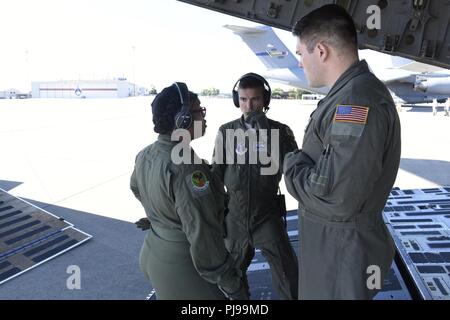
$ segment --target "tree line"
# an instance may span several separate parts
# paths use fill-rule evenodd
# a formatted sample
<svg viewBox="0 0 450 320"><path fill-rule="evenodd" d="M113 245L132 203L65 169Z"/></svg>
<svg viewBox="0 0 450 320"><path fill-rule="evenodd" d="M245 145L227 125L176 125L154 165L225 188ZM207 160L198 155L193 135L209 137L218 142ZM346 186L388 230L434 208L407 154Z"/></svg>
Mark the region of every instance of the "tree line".
<svg viewBox="0 0 450 320"><path fill-rule="evenodd" d="M310 92L297 88L293 88L287 91L284 90L280 88L274 88L271 94L271 98L276 99L301 99L303 94L308 93ZM211 88L201 90L200 94L198 95L203 96L216 96L220 94L220 90L216 88L213 87Z"/></svg>

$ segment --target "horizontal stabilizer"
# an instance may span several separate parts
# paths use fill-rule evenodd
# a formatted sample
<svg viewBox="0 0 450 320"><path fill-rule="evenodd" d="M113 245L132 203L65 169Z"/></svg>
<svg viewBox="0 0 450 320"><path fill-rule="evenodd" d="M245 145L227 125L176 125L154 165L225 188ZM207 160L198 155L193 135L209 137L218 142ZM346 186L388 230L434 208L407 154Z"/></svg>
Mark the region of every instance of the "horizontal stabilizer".
<svg viewBox="0 0 450 320"><path fill-rule="evenodd" d="M263 63L266 67L268 69L289 68L298 66L298 61L285 45L282 42L271 27L263 26L251 27L247 27L231 25L225 25L224 27L232 31L242 39L253 52Z"/></svg>

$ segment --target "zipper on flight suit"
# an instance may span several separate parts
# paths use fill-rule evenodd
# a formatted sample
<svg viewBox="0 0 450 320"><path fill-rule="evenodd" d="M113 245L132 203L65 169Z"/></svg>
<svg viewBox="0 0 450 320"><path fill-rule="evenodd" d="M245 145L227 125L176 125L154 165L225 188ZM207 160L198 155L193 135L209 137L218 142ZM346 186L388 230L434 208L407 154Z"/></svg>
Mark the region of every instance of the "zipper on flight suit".
<svg viewBox="0 0 450 320"><path fill-rule="evenodd" d="M323 153L328 159L328 155L329 156L331 151L331 147L330 144L327 144L327 145Z"/></svg>
<svg viewBox="0 0 450 320"><path fill-rule="evenodd" d="M332 180L331 182L332 174L332 158L331 160L332 147L329 143L327 145L324 152L323 170L324 176L328 177L327 184L325 190L325 194L328 194L332 185Z"/></svg>
<svg viewBox="0 0 450 320"><path fill-rule="evenodd" d="M251 150L250 149L250 142L248 138L246 142L248 151L246 155L246 167L247 167L249 171L247 184L248 192L248 198L247 219L247 230L250 241L253 243L253 239L252 237L250 225L251 215L251 188L252 170L251 166L249 162L249 158Z"/></svg>

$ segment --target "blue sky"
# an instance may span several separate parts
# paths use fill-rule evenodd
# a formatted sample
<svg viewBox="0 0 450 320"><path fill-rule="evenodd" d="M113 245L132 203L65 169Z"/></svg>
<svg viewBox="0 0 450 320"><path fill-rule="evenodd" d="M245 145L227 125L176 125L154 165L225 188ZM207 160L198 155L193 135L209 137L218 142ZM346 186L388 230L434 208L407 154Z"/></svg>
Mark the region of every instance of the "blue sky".
<svg viewBox="0 0 450 320"><path fill-rule="evenodd" d="M2 31L0 69L0 89L17 88L23 91L30 91L29 81L87 79L110 79L124 76L146 87L153 85L159 90L175 81L186 81L193 91L215 86L222 91L229 91L238 77L248 71L263 72L264 67L239 38L222 26L226 24L252 26L257 24L172 0L3 0L0 15L0 27ZM292 51L295 47L295 39L289 32L278 30L278 34Z"/></svg>

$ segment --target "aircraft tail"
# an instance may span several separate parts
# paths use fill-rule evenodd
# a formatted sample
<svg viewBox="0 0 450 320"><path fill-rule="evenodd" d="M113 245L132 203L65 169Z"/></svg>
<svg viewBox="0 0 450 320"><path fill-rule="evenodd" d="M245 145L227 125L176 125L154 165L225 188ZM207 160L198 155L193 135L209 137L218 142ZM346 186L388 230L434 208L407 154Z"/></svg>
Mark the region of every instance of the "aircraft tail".
<svg viewBox="0 0 450 320"><path fill-rule="evenodd" d="M231 25L225 25L224 27L233 31L237 36L238 34L246 44L268 69L290 68L298 66L298 61L295 57L283 43L275 33L272 28L267 26L247 27Z"/></svg>

